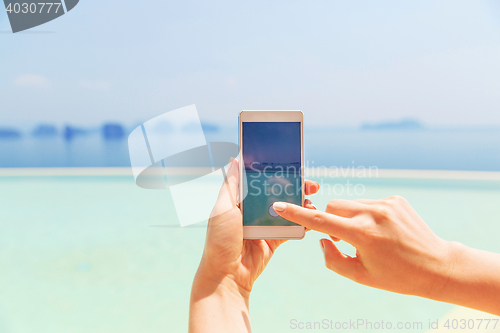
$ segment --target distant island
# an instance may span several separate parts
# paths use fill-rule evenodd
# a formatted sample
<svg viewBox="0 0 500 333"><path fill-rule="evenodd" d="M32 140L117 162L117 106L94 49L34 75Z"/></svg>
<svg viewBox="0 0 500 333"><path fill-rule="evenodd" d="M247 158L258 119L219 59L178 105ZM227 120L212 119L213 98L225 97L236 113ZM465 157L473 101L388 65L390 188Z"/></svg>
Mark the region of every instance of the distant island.
<svg viewBox="0 0 500 333"><path fill-rule="evenodd" d="M13 139L19 138L22 136L21 132L15 129L11 128L0 128L0 138L4 138L8 139L15 138Z"/></svg>
<svg viewBox="0 0 500 333"><path fill-rule="evenodd" d="M63 130L63 138L67 141L69 141L73 139L74 137L88 134L90 131L86 129L69 125L66 125Z"/></svg>
<svg viewBox="0 0 500 333"><path fill-rule="evenodd" d="M101 130L102 132L103 137L108 140L117 139L122 139L125 135L125 130L123 126L117 123L107 123L103 125Z"/></svg>
<svg viewBox="0 0 500 333"><path fill-rule="evenodd" d="M377 131L396 130L422 130L426 128L420 121L412 119L403 119L398 121L390 121L375 123L366 123L361 125L361 130L373 130Z"/></svg>
<svg viewBox="0 0 500 333"><path fill-rule="evenodd" d="M33 136L38 137L52 137L57 135L58 134L58 130L56 126L48 124L41 124L34 128L33 133L32 131Z"/></svg>
<svg viewBox="0 0 500 333"><path fill-rule="evenodd" d="M27 133L23 133L23 130L12 127L0 127L0 140L5 139L17 139L22 138L26 135L37 139L41 139L59 137L66 141L71 141L78 137L86 136L92 134L100 134L103 139L112 141L125 139L129 134L131 130L130 126L126 126L116 122L105 122L98 126L85 127L83 126L66 124L62 126L57 126L53 124L45 123L38 124L30 129L23 129ZM202 129L205 133L216 132L220 130L219 126L213 123L201 122ZM200 123L187 123L181 130L185 132L191 132L199 130ZM168 132L176 130L170 123L162 123L158 129L162 132Z"/></svg>

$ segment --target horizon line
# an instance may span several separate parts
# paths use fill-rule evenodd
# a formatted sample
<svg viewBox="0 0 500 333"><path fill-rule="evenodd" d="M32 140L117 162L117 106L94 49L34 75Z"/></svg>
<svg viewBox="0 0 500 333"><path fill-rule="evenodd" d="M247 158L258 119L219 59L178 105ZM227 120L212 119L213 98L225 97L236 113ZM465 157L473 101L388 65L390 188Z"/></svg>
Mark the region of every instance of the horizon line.
<svg viewBox="0 0 500 333"><path fill-rule="evenodd" d="M385 169L371 168L369 173L364 172L369 176L358 177L359 169L349 167L343 168L310 167L303 169L306 177L348 178L353 178L362 179L366 178L403 179L436 179L459 180L489 180L500 181L500 172L496 171L471 171L449 170L429 170L407 169ZM79 176L129 176L133 178L132 167L47 167L29 168L23 167L21 168L0 168L0 177L36 177ZM200 168L166 168L165 172L171 174L189 174L198 173ZM329 176L333 173L337 173L335 177Z"/></svg>

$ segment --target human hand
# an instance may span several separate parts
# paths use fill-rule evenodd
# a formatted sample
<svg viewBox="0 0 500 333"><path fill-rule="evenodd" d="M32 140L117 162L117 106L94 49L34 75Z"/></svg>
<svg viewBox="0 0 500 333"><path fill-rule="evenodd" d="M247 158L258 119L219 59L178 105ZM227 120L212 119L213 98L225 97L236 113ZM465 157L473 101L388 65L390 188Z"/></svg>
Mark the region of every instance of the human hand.
<svg viewBox="0 0 500 333"><path fill-rule="evenodd" d="M192 286L190 310L189 332L251 332L248 311L248 299L254 282L263 271L276 249L285 240L243 240L243 234L242 213L238 206L239 180L238 162L234 160L230 163L226 178L227 182L223 184L208 224L204 252ZM305 180L305 195L316 193L319 189L319 183ZM307 198L304 203L305 207L309 209L317 209Z"/></svg>
<svg viewBox="0 0 500 333"><path fill-rule="evenodd" d="M238 160L234 160L230 163L227 175L227 184L223 184L217 201L208 224L205 247L198 274L214 280L226 280L244 296L248 298L254 282L263 271L277 247L282 244L285 240L243 240L242 214L238 204L239 182ZM319 184L313 181L305 180L305 195L315 194L319 189ZM316 209L309 199L305 199L305 209Z"/></svg>
<svg viewBox="0 0 500 333"><path fill-rule="evenodd" d="M327 206L326 212L308 210L289 203L274 203L274 210L282 217L311 229L328 234L335 241L341 239L356 247L356 257L351 257L341 253L331 240L325 239L320 240L325 258L326 266L339 274L359 283L377 288L400 293L435 298L446 286L448 277L453 269L450 243L438 237L425 223L405 199L398 195L380 200L331 200Z"/></svg>

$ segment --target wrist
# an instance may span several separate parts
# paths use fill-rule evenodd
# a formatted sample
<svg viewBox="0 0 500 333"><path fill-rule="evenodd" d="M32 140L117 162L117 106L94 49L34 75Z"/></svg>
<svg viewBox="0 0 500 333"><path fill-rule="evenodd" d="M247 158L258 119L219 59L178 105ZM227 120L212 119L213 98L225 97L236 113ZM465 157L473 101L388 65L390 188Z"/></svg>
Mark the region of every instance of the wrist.
<svg viewBox="0 0 500 333"><path fill-rule="evenodd" d="M204 297L211 295L226 298L232 301L245 303L248 308L248 303L250 295L250 291L242 287L233 279L231 275L221 273L209 267L202 260L193 281L192 290L192 297L198 295L204 295Z"/></svg>
<svg viewBox="0 0 500 333"><path fill-rule="evenodd" d="M249 294L239 288L233 279L226 275L220 274L213 270L208 270L202 261L193 282L191 294L189 324L189 332L250 332L249 307Z"/></svg>
<svg viewBox="0 0 500 333"><path fill-rule="evenodd" d="M446 301L450 292L453 288L454 281L457 281L457 266L466 248L462 243L445 241L445 246L441 258L437 274L436 275L428 288L429 294L421 296L440 301Z"/></svg>

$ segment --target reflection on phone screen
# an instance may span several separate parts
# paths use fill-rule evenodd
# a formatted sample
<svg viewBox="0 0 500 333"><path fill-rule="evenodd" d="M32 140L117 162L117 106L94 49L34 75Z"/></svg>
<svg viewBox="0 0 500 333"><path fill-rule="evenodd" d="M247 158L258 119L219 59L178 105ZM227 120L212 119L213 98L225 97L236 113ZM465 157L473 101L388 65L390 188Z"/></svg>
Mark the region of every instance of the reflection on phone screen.
<svg viewBox="0 0 500 333"><path fill-rule="evenodd" d="M301 183L301 122L242 122L242 151L247 183L243 184L247 193L243 201L243 226L280 226L297 225L278 216L272 208L272 204L277 201L282 201L301 205L302 192Z"/></svg>

